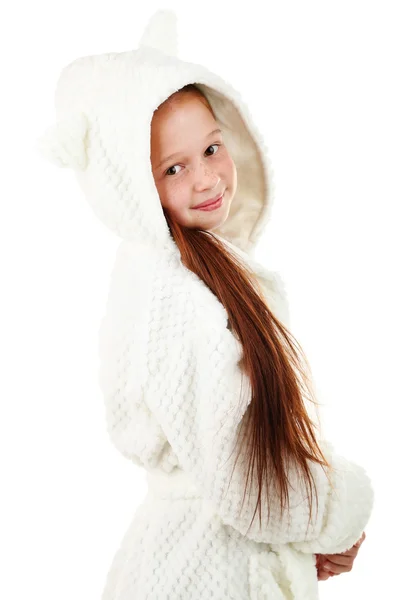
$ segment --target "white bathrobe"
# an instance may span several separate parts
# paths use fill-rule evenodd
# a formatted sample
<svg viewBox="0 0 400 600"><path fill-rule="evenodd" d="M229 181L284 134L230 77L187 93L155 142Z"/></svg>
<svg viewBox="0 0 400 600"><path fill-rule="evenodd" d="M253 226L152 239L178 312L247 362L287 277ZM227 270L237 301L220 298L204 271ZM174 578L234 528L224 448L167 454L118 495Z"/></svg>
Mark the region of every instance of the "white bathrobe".
<svg viewBox="0 0 400 600"><path fill-rule="evenodd" d="M256 244L265 229L272 206L272 172L264 142L243 99L231 85L202 66L183 61L177 57L176 19L172 10L160 10L150 20L136 50L78 58L63 69L56 88L56 121L40 139L40 151L59 166L71 167L94 212L121 240L111 278L107 305L100 329L100 364L99 381L105 400L107 429L113 443L127 459L147 470L148 494L133 516L107 573L102 600L317 600L318 588L315 553L344 553L361 537L372 511L374 492L365 469L335 453L330 442L321 440L322 449L335 468L332 489L321 466L310 464L318 490L318 508L308 526L309 509L305 485L291 472L289 513L280 519L278 498L270 498L270 519L267 524L267 499L264 491L261 528L257 515L249 529L258 497L254 487L240 511L246 473L240 461L232 474L238 428L251 399L250 383L239 366L242 347L229 328L227 311L201 279L182 264L178 249L168 230L150 168L150 123L154 111L168 96L187 83L196 83L212 106L237 169L237 189L227 221L214 233L253 270L261 283L270 309L288 327L289 313L284 283L278 273L267 270L253 258Z"/></svg>

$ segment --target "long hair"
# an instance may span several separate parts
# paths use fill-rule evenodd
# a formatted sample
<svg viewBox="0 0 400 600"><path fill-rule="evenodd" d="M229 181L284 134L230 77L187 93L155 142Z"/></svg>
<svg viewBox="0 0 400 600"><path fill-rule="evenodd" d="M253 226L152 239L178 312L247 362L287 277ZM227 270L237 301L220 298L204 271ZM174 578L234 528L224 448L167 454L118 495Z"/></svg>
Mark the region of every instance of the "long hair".
<svg viewBox="0 0 400 600"><path fill-rule="evenodd" d="M282 516L285 505L289 500L286 464L293 464L308 486L308 498L311 522L312 484L316 488L309 462L315 462L330 471L331 467L318 444L315 424L310 417L304 402L305 397L316 405L309 364L303 350L290 332L271 311L258 281L250 269L234 257L219 239L210 231L185 227L176 222L167 209L162 208L171 234L180 252L182 263L203 281L226 309L232 332L241 343L243 351L240 363L250 382L251 388L251 401L241 422L238 440L242 439L239 454L245 444L245 463L248 467L243 502L246 495L249 476L252 480L255 467L258 486L258 499L252 522L258 509L261 524L261 499L263 486L266 485L267 496L272 483L279 496ZM189 84L174 93L196 93L208 104L207 99L195 85ZM268 501L268 520L270 513Z"/></svg>

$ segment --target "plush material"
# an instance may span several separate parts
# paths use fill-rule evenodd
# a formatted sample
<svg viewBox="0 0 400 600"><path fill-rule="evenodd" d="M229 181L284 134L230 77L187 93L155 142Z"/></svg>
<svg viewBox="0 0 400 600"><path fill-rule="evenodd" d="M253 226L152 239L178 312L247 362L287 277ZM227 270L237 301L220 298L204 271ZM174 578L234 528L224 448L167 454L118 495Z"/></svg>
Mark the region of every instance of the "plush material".
<svg viewBox="0 0 400 600"><path fill-rule="evenodd" d="M181 263L179 251L168 230L151 171L150 154L150 125L153 112L168 96L187 83L196 83L205 93L223 130L224 140L236 164L238 185L228 220L214 233L254 271L263 287L270 309L288 327L289 313L285 284L278 273L267 270L254 259L254 247L265 229L272 207L272 171L264 142L243 99L231 85L202 66L178 59L175 13L163 9L152 16L136 50L78 58L63 69L56 87L56 121L38 140L42 154L60 167L70 167L97 217L121 239L110 281L110 289L99 337L99 382L104 396L107 428L111 441L129 461L147 470L148 494L133 516L106 575L102 600L317 600L318 584L314 553L338 553L348 549L361 537L372 511L374 494L371 482L364 468L336 454L327 440L320 443L335 468L332 489L321 467L311 464L318 490L318 512L313 501L313 516L309 528L306 492L292 469L290 473L290 512L280 520L277 498L270 498L270 523L264 496L261 528L257 516L249 529L257 498L254 487L240 512L245 473L242 463L238 462L229 486L239 425L251 400L249 381L238 365L242 353L240 344L228 327L227 311L205 284Z"/></svg>

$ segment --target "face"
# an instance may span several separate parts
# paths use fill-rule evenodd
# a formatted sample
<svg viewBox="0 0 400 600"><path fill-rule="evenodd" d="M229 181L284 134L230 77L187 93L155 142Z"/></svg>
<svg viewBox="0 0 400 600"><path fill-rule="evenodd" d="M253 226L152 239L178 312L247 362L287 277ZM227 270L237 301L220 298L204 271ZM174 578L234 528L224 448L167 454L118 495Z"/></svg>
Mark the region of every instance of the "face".
<svg viewBox="0 0 400 600"><path fill-rule="evenodd" d="M205 230L211 230L222 225L228 216L231 203L237 188L237 175L235 165L224 144L222 133L215 131L219 126L205 100L192 93L180 93L160 106L154 113L151 126L151 163L154 180L162 205L179 224L191 228L201 228ZM194 208L199 204L212 199L223 194L222 203L219 207L208 211Z"/></svg>

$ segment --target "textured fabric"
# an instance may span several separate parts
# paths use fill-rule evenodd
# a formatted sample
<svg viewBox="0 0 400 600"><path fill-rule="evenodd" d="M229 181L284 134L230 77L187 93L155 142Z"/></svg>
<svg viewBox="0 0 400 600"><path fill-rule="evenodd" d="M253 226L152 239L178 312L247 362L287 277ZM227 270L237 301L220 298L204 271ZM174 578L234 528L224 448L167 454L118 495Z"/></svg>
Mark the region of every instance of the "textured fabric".
<svg viewBox="0 0 400 600"><path fill-rule="evenodd" d="M59 167L70 167L97 217L120 238L105 311L99 331L99 383L103 394L108 435L123 456L147 471L148 494L133 516L106 575L102 600L316 600L319 593L314 553L345 552L360 538L372 511L374 495L370 479L362 467L336 454L328 441L320 443L335 470L331 489L323 469L314 463L310 465L317 488L318 512L314 496L312 520L308 527L309 508L305 489L289 464L289 510L280 519L278 498L270 497L268 523L265 490L261 526L256 516L251 527L257 496L254 486L247 490L247 501L241 506L246 475L241 461L232 469L239 427L251 399L249 381L239 366L243 349L229 327L227 311L200 278L183 266L177 246L170 235L151 172L150 155L150 124L155 108L180 87L193 81L205 93L223 131L224 139L237 168L237 189L227 221L215 233L233 254L251 268L261 284L270 310L289 328L289 311L285 286L279 274L266 269L254 259L255 245L264 231L272 206L272 172L263 141L242 98L228 83L201 66L178 59L174 12L163 10L153 15L136 50L79 58L63 69L56 90L57 120L40 139L40 152Z"/></svg>
<svg viewBox="0 0 400 600"><path fill-rule="evenodd" d="M279 519L278 503L270 503L271 519L259 529L258 519L248 530L255 506L256 494L240 513L244 476L237 466L228 487L233 464L230 460L238 426L250 399L246 379L236 366L242 354L239 344L227 327L226 312L204 284L190 272L154 253L153 259L132 267L137 251L132 244L123 242L120 246L111 280L108 309L101 326L101 385L106 401L108 431L111 438L123 455L146 468L149 475L149 495L140 510L140 527L147 521L150 528L139 540L134 526L134 538L128 536L116 558L104 599L132 597L143 598L203 598L211 597L222 598L291 598L309 600L318 597L314 553L344 552L360 538L370 514L373 496L370 481L363 468L333 453L328 441L321 444L335 469L335 488L331 490L321 468L311 464L318 489L319 510L308 529L308 507L304 489L297 485L294 472L291 477L290 520ZM140 560L129 558L137 545L143 547ZM126 596L115 590L113 581L128 587ZM199 566L196 560L184 562L195 553L199 558Z"/></svg>

